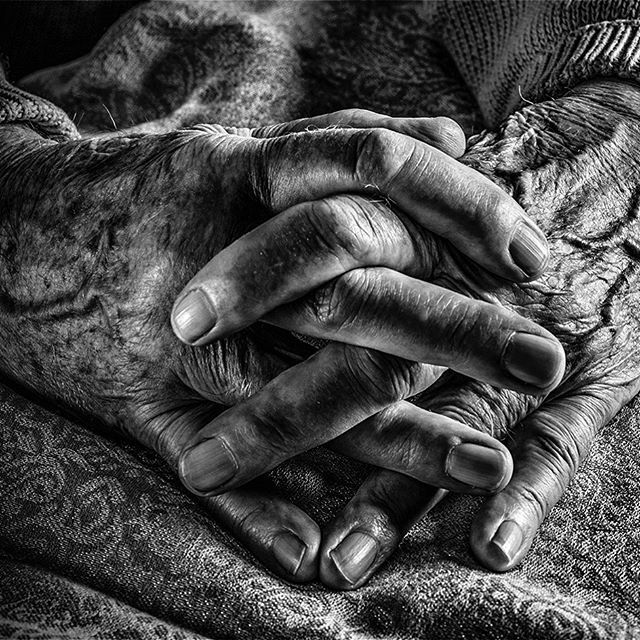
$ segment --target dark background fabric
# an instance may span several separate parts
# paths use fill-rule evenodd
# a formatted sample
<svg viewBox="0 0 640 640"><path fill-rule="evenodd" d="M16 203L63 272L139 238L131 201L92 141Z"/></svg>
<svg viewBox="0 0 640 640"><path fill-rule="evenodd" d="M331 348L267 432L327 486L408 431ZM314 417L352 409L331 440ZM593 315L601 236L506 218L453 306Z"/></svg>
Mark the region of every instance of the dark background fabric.
<svg viewBox="0 0 640 640"><path fill-rule="evenodd" d="M138 2L128 0L89 0L80 2L76 0L59 0L55 2L39 0L3 0L0 4L0 49L9 61L9 79L16 80L39 69L67 62L87 54L117 18Z"/></svg>
<svg viewBox="0 0 640 640"><path fill-rule="evenodd" d="M173 638L448 639L559 639L640 638L640 430L635 402L602 431L574 483L550 516L522 567L503 575L488 573L475 562L468 547L468 530L478 499L460 496L446 500L410 533L398 552L366 587L352 593L332 592L316 584L293 586L268 573L191 498L155 454L49 412L4 386L0 391L0 637L43 638ZM63 106L85 135L114 129L107 110L120 130L160 131L205 120L233 126L255 126L348 106L359 106L399 115L452 115L471 133L483 127L481 115L450 57L434 36L433 24L421 3L158 3L141 6L119 19L87 57L27 77L21 85ZM351 497L367 469L317 449L270 474L280 489L323 524Z"/></svg>

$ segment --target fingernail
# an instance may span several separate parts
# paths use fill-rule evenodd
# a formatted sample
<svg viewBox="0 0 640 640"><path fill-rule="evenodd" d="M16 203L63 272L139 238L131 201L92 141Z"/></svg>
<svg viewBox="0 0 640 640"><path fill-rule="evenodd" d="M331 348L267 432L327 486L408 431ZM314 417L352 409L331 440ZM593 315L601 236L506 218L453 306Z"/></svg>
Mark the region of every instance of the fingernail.
<svg viewBox="0 0 640 640"><path fill-rule="evenodd" d="M202 442L186 452L180 462L180 474L190 488L201 493L207 493L213 491L230 480L236 474L238 467L235 458L225 443L217 437L213 437Z"/></svg>
<svg viewBox="0 0 640 640"><path fill-rule="evenodd" d="M548 258L548 246L545 236L534 226L528 220L524 219L519 222L513 235L509 249L512 258L517 265L529 276L534 276L538 274L543 270Z"/></svg>
<svg viewBox="0 0 640 640"><path fill-rule="evenodd" d="M501 484L507 471L507 465L505 455L501 452L495 449L471 443L462 443L451 448L446 458L445 470L448 475L457 480L473 487L488 490L497 489Z"/></svg>
<svg viewBox="0 0 640 640"><path fill-rule="evenodd" d="M523 382L543 388L552 383L558 376L563 366L564 360L564 354L559 343L543 337L526 333L516 332L510 338L506 346L503 357L503 365L509 373Z"/></svg>
<svg viewBox="0 0 640 640"><path fill-rule="evenodd" d="M512 562L522 545L524 538L522 530L516 522L511 520L505 520L499 527L492 539L492 543L499 548L509 562Z"/></svg>
<svg viewBox="0 0 640 640"><path fill-rule="evenodd" d="M209 298L201 289L194 289L186 294L175 307L172 316L174 330L180 339L189 344L196 341L210 331L216 323L217 316Z"/></svg>
<svg viewBox="0 0 640 640"><path fill-rule="evenodd" d="M378 542L371 536L361 532L354 532L345 537L341 543L329 553L336 567L343 577L352 584L357 583L374 561L378 551Z"/></svg>
<svg viewBox="0 0 640 640"><path fill-rule="evenodd" d="M276 537L273 543L272 548L273 554L280 565L291 575L295 576L302 562L307 549L306 545L294 534L287 532Z"/></svg>

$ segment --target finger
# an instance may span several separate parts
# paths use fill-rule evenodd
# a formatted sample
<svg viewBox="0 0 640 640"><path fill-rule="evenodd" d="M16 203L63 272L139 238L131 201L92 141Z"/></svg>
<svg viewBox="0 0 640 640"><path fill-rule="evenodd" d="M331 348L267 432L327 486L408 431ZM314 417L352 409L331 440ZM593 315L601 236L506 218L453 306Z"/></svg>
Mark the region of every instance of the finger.
<svg viewBox="0 0 640 640"><path fill-rule="evenodd" d="M303 510L277 495L271 483L264 477L249 486L216 497L204 499L204 504L220 524L224 527L264 565L283 579L293 582L309 582L317 577L317 560L321 539L319 527ZM190 409L163 413L161 417L152 419L151 429L142 431L156 434L151 445L159 452L172 468L177 468L179 452L218 411L217 407L203 403Z"/></svg>
<svg viewBox="0 0 640 640"><path fill-rule="evenodd" d="M265 318L280 327L307 335L374 349L404 358L444 366L473 378L526 393L546 392L561 381L565 367L565 355L561 344L549 331L501 306L470 298L445 288L416 279L386 268L352 269L303 299L275 310Z"/></svg>
<svg viewBox="0 0 640 640"><path fill-rule="evenodd" d="M212 495L243 484L271 469L290 457L328 441L386 407L425 388L440 375L442 369L392 357L378 352L332 343L301 364L288 369L247 400L226 411L203 428L196 438L180 457L179 472L184 485L198 495Z"/></svg>
<svg viewBox="0 0 640 640"><path fill-rule="evenodd" d="M330 588L350 590L360 587L374 574L393 553L409 529L436 505L447 494L445 490L430 487L405 476L389 471L378 470L374 472L360 488L354 497L336 518L323 532L322 544L320 552L319 575L321 582Z"/></svg>
<svg viewBox="0 0 640 640"><path fill-rule="evenodd" d="M438 242L413 226L409 228L385 203L372 201L359 196L336 196L331 198L297 205L246 234L222 250L191 281L187 287L188 295L177 299L171 316L174 332L186 343L199 346L233 333L251 324L275 308L299 297L337 276L357 267L372 265L384 265L394 269L418 274L424 279L429 277L439 254Z"/></svg>
<svg viewBox="0 0 640 640"><path fill-rule="evenodd" d="M326 130L318 134L302 133L258 141L262 146L247 150L254 154L245 160L249 173L247 178L260 201L271 211L282 211L295 205L346 192L372 192L390 199L417 224L451 241L462 252L494 272L517 281L539 274L546 262L548 251L545 239L515 201L485 177L424 143L384 129ZM308 245L325 241L326 228L314 229L300 243L299 236L286 225L276 227L275 250L260 240L267 225L251 236L248 242L240 239L229 249L218 254L190 281L178 297L172 313L172 323L177 335L189 343L204 344L251 323L268 293L278 289L278 278L287 273L287 265L305 260ZM248 290L257 300L256 309L246 318L232 312L239 293ZM346 238L358 250L366 246L368 231L366 225L357 229L347 227ZM247 272L234 269L234 258L246 249L244 264L250 267ZM247 287L239 284L248 274L255 274ZM254 281L259 282L265 278L264 289L253 290ZM329 230L344 239L345 233L337 226ZM370 255L366 250L358 255L360 260L366 260ZM252 250L267 246L263 257ZM246 139L237 147L247 152ZM292 293L285 284L284 293ZM286 219L295 223L296 216Z"/></svg>
<svg viewBox="0 0 640 640"><path fill-rule="evenodd" d="M545 237L516 202L488 178L423 142L387 129L369 129L341 129L299 133L258 141L249 177L258 198L268 210L278 212L296 204L346 192L373 193L391 199L399 209L425 228L447 239L463 253L494 273L518 281L539 275L549 255Z"/></svg>
<svg viewBox="0 0 640 640"><path fill-rule="evenodd" d="M251 133L253 137L268 138L307 131L333 127L338 128L385 128L409 136L433 146L453 157L459 157L464 153L466 146L465 136L461 127L453 119L446 117L393 117L362 109L346 109L327 114L254 129Z"/></svg>
<svg viewBox="0 0 640 640"><path fill-rule="evenodd" d="M361 424L336 440L339 448L344 441L354 438L343 451L353 456L358 449L364 450L365 454L376 446L375 439L379 431L383 432L380 445L380 464L394 466L395 446L388 444L397 429L397 441L401 441L404 432L409 431L408 454L403 466L401 455L396 470L404 474L376 471L350 504L323 533L323 540L320 555L320 579L326 586L342 589L350 589L363 585L392 554L406 533L430 506L429 500L434 490L416 479L427 479L420 467L419 446L412 445L418 436L415 424L404 425L402 418L394 420L393 409L408 403L399 403L368 420L370 428L367 432ZM420 401L421 405L432 408L458 421L463 421L478 431L503 433L507 425L527 414L533 406L539 405L540 399L491 388L458 375L447 372L438 382L425 391ZM462 475L468 474L466 482L481 484L485 478L490 484L493 473L479 471L481 467L471 459L468 464L462 466ZM342 553L330 553L346 540ZM385 450L389 451L391 463L382 461ZM371 433L371 443L362 441L365 433ZM366 533L367 537L348 535L352 532ZM511 477L510 468L500 486ZM369 461L376 463L374 451ZM370 547L375 548L375 555L366 549ZM439 496L447 492L441 488ZM480 475L479 479L474 478L474 473Z"/></svg>
<svg viewBox="0 0 640 640"><path fill-rule="evenodd" d="M423 483L458 492L483 495L501 490L509 482L512 472L511 455L504 445L490 436L445 416L423 410L408 402L400 402L366 420L330 443L332 448L346 455L370 464L407 475Z"/></svg>
<svg viewBox="0 0 640 640"><path fill-rule="evenodd" d="M480 562L494 571L506 571L519 564L528 551L541 524L568 486L589 449L596 433L617 411L621 403L603 386L551 402L529 416L516 431L513 445L514 473L511 481L503 491L487 501L473 521L470 545Z"/></svg>
<svg viewBox="0 0 640 640"><path fill-rule="evenodd" d="M437 382L412 400L418 406L426 410L443 415L502 440L506 437L510 428L521 421L541 405L545 400L545 395L524 394L508 389L494 387L482 382L477 381L452 371L446 371Z"/></svg>
<svg viewBox="0 0 640 640"><path fill-rule="evenodd" d="M420 466L418 447L412 445L418 436L415 425L409 424L409 453L403 466L400 455L397 470L404 474L377 471L361 489L350 505L323 534L323 541L320 553L320 580L329 587L347 589L359 587L368 580L394 551L410 527L421 518L431 495L428 486L413 478L426 479ZM505 426L526 415L541 399L496 389L446 371L442 378L420 395L420 405L434 410L459 422L463 422L479 432L505 433ZM401 419L394 421L393 409L407 403L399 403L368 420L373 443L362 442L365 425L359 425L338 439L338 447L346 440L353 438L345 451L352 455L360 448L366 452L375 447L375 438L379 430L383 432L380 457L384 457L385 449L389 450L389 458L393 461L395 446L387 444L387 438L393 439L395 429L399 442L407 428ZM350 532L367 531L369 538L356 536L355 541L373 545L376 550L375 561L368 565L371 555L360 551L354 552L351 540L346 546L347 553L338 556L341 568L334 567L336 554L328 553L348 537ZM471 459L468 464L461 467L462 475L467 474L467 482L482 484L483 480L474 477L482 467ZM478 474L491 484L493 475L490 464L487 472ZM511 468L499 485L509 481ZM375 462L375 453L371 454L371 462ZM387 430L386 421L390 423Z"/></svg>
<svg viewBox="0 0 640 640"><path fill-rule="evenodd" d="M221 524L263 564L277 575L290 582L309 582L317 577L317 558L321 541L319 526L302 510L285 499L275 494L275 490L265 478L250 485L204 501L216 519Z"/></svg>

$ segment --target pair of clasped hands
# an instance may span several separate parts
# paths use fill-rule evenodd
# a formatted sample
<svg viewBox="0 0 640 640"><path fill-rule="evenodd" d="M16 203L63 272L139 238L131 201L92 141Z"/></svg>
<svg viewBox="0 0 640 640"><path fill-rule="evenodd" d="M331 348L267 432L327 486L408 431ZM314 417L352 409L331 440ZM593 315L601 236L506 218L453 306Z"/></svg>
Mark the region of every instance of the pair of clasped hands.
<svg viewBox="0 0 640 640"><path fill-rule="evenodd" d="M223 248L191 280L176 299L170 319L175 335L195 350L247 329L290 358L288 367L274 372L274 379L204 425L181 451L178 463L180 478L190 491L207 499L210 507L267 566L286 580L301 582L317 579L334 588L351 589L364 584L393 552L408 529L445 493L435 488L491 497L476 516L471 535L472 550L482 564L498 572L515 566L525 556L543 516L517 510L530 472L522 468L512 482L513 464L509 450L496 439L457 420L454 412L429 412L429 398L438 397L437 385L430 389L447 369L494 386L543 397L561 381L565 366L564 348L549 331L503 306L477 282L515 283L535 280L544 270L549 257L546 237L513 199L486 177L456 160L465 150L465 137L457 124L446 118L391 118L356 109L250 132L251 137L269 139L276 157L267 170L253 172L257 190L277 213ZM336 519L323 532L305 512L276 495L265 497L266 478L254 479L299 453L328 442L335 450L378 467ZM277 155L278 138L293 133L286 154ZM337 128L312 141L314 129ZM216 127L201 126L201 130L216 135Z"/></svg>

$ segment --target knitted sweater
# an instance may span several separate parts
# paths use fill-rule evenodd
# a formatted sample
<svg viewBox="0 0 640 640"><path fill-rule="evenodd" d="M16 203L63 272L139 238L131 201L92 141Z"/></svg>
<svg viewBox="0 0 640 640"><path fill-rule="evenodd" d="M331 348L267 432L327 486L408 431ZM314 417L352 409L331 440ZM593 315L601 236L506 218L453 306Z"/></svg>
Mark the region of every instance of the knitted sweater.
<svg viewBox="0 0 640 640"><path fill-rule="evenodd" d="M448 0L425 5L439 25L438 33L476 99L488 124L493 126L525 101L538 101L554 97L573 85L595 77L618 77L637 80L640 76L640 2L633 0Z"/></svg>

